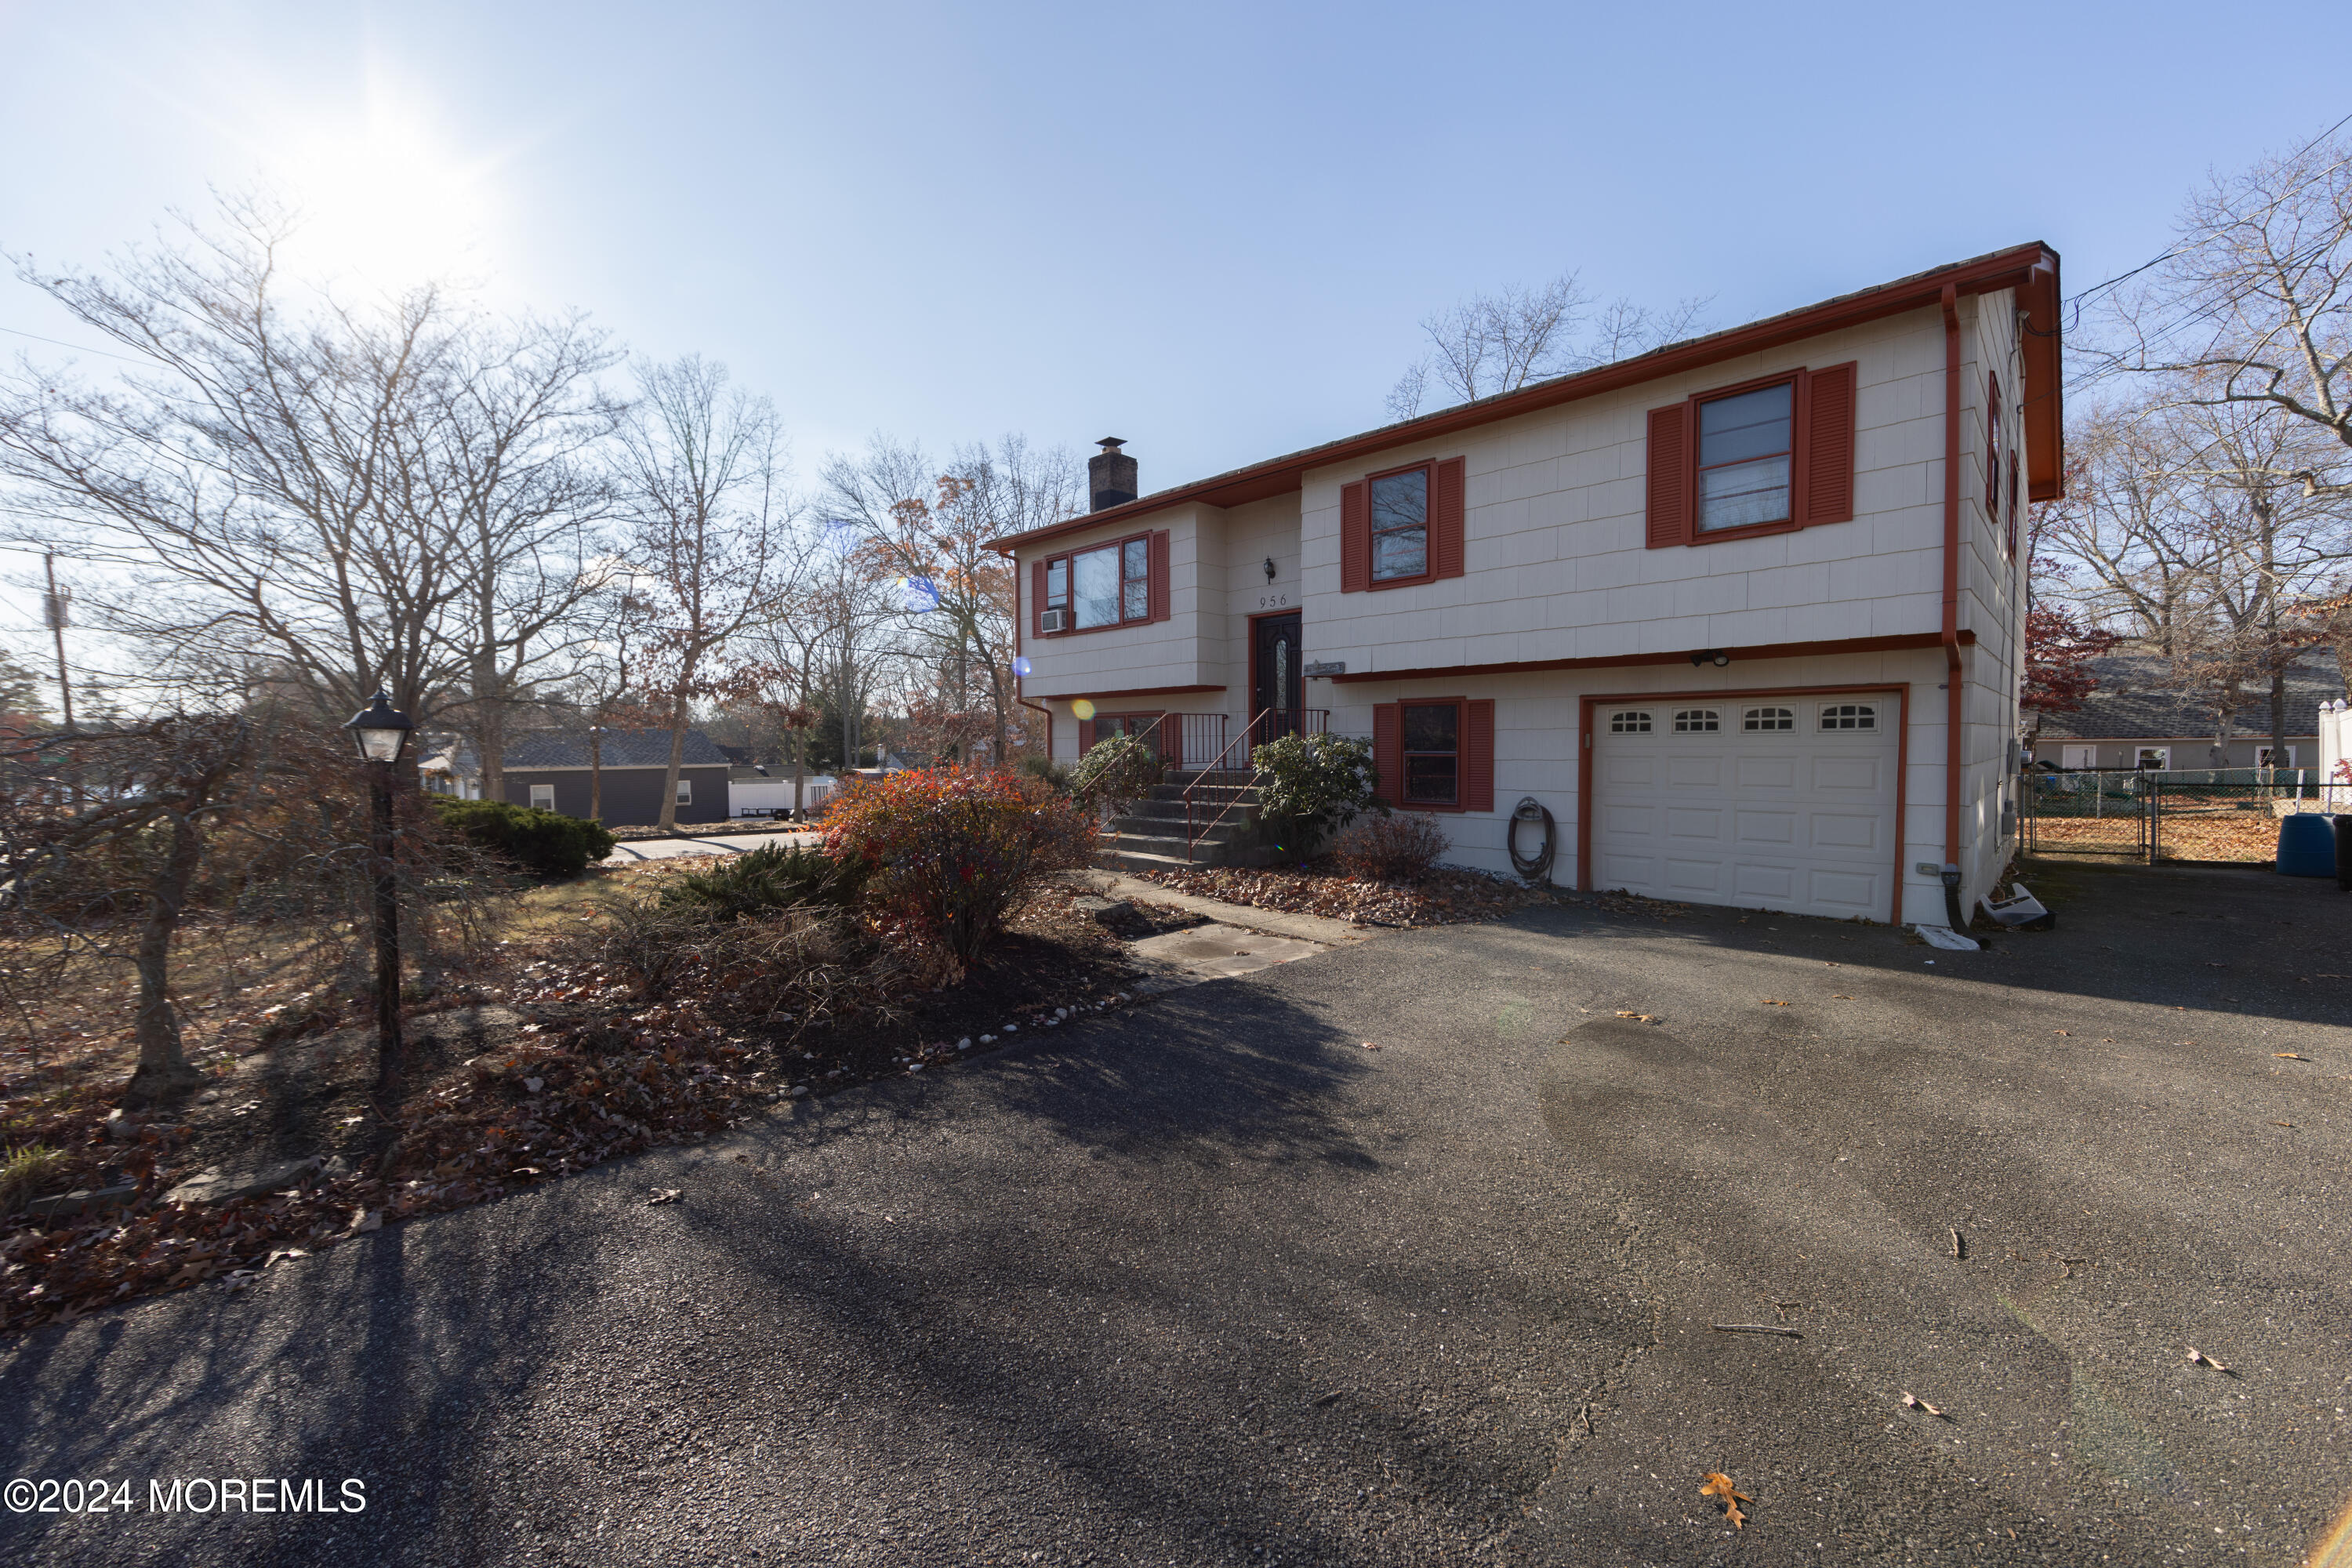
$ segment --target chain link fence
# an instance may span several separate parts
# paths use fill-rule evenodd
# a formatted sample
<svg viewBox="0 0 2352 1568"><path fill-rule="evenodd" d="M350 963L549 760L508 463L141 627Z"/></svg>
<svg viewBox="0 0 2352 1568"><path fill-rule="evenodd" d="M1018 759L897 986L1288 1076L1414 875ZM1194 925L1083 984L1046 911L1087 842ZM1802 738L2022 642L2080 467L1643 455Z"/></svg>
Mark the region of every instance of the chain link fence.
<svg viewBox="0 0 2352 1568"><path fill-rule="evenodd" d="M2300 812L2352 811L2352 787L2324 785L2316 770L2224 769L2180 771L2029 773L2022 781L2021 841L2025 853L2047 857L2117 858L2155 865L2169 862L2268 863L2275 858L2280 818Z"/></svg>

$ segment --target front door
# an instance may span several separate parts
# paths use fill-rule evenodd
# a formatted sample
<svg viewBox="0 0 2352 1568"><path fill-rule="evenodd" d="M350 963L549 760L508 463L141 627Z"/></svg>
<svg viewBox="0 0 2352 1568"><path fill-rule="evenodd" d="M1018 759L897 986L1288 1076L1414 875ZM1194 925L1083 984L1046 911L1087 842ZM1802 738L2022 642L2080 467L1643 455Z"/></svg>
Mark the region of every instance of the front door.
<svg viewBox="0 0 2352 1568"><path fill-rule="evenodd" d="M1251 738L1254 746L1300 730L1303 701L1303 674L1301 659L1301 615L1293 613L1259 618L1254 624L1254 672L1252 715L1266 714Z"/></svg>

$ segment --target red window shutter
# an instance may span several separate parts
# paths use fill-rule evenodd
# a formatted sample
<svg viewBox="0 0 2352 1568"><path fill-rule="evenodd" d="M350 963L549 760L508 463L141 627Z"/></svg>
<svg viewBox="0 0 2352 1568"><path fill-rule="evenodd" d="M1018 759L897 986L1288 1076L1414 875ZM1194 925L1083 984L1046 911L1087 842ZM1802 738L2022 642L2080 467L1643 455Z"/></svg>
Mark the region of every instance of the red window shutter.
<svg viewBox="0 0 2352 1568"><path fill-rule="evenodd" d="M1162 530L1150 532L1149 547L1149 588L1150 619L1155 622L1171 618L1170 566L1170 531Z"/></svg>
<svg viewBox="0 0 2352 1568"><path fill-rule="evenodd" d="M1370 539L1368 485L1362 480L1344 485L1341 491L1342 572L1341 589L1343 593L1369 591L1370 586Z"/></svg>
<svg viewBox="0 0 2352 1568"><path fill-rule="evenodd" d="M1402 802L1402 779L1401 706L1394 702L1374 706L1374 757L1377 773L1376 798L1395 805Z"/></svg>
<svg viewBox="0 0 2352 1568"><path fill-rule="evenodd" d="M1800 525L1843 522L1853 519L1855 449L1856 363L1851 362L1811 373L1807 378L1806 449L1804 455L1804 510Z"/></svg>
<svg viewBox="0 0 2352 1568"><path fill-rule="evenodd" d="M1648 418L1646 547L1654 549L1687 544L1691 534L1691 447L1688 403L1651 410Z"/></svg>
<svg viewBox="0 0 2352 1568"><path fill-rule="evenodd" d="M1471 700L1466 701L1462 742L1462 805L1466 811L1487 812L1494 810L1495 703L1493 700Z"/></svg>
<svg viewBox="0 0 2352 1568"><path fill-rule="evenodd" d="M1433 464L1431 501L1432 576L1437 579L1465 575L1465 459L1454 457Z"/></svg>
<svg viewBox="0 0 2352 1568"><path fill-rule="evenodd" d="M1047 583L1047 563L1041 559L1033 563L1032 621L1032 635L1043 636L1042 617L1045 604Z"/></svg>
<svg viewBox="0 0 2352 1568"><path fill-rule="evenodd" d="M1080 720L1078 723L1078 753L1082 757L1094 747L1096 738L1096 722L1091 720Z"/></svg>
<svg viewBox="0 0 2352 1568"><path fill-rule="evenodd" d="M2009 455L2007 479L2007 549L2010 556L2014 557L2018 548L2018 506L2020 474L2018 453L2013 448Z"/></svg>

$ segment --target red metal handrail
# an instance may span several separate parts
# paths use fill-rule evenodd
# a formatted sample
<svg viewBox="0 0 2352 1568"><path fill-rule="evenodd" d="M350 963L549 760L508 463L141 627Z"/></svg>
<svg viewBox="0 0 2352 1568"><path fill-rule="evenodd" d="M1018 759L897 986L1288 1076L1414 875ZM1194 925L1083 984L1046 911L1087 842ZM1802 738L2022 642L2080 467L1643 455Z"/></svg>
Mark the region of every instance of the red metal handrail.
<svg viewBox="0 0 2352 1568"><path fill-rule="evenodd" d="M1242 771L1223 767L1234 744L1250 745L1260 722L1276 710L1270 708L1262 711L1244 727L1241 735L1222 749L1212 764L1198 771L1200 774L1185 790L1182 798L1186 807L1187 862L1191 862L1200 837L1218 826L1235 803L1230 800L1210 822L1195 829L1193 793L1200 788L1206 773ZM1244 750L1244 759L1250 753Z"/></svg>

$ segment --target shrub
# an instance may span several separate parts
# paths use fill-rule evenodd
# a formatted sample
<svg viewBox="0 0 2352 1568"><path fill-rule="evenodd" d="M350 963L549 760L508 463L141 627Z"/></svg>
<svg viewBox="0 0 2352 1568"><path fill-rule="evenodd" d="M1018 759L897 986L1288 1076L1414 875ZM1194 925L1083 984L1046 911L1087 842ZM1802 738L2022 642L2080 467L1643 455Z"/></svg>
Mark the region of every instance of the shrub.
<svg viewBox="0 0 2352 1568"><path fill-rule="evenodd" d="M1150 747L1136 736L1122 734L1103 738L1086 752L1071 772L1073 793L1083 801L1114 807L1146 797L1164 779L1164 765Z"/></svg>
<svg viewBox="0 0 2352 1568"><path fill-rule="evenodd" d="M1420 882L1451 845L1446 835L1429 816L1414 811L1362 816L1340 836L1334 849L1341 867L1352 876L1382 882Z"/></svg>
<svg viewBox="0 0 2352 1568"><path fill-rule="evenodd" d="M887 937L900 937L943 953L958 970L971 965L1001 931L1011 912L1052 873L1085 864L1092 847L1092 826L1084 811L1037 781L1014 776L922 769L894 773L879 783L859 781L844 790L828 819L824 850L866 869L863 907Z"/></svg>
<svg viewBox="0 0 2352 1568"><path fill-rule="evenodd" d="M1252 753L1263 823L1275 842L1305 860L1327 835L1347 825L1372 805L1378 773L1369 741L1325 733L1313 735L1291 734L1256 747Z"/></svg>
<svg viewBox="0 0 2352 1568"><path fill-rule="evenodd" d="M434 795L431 805L441 822L481 848L541 876L578 876L591 863L609 856L618 840L600 824L551 811L491 800L466 800Z"/></svg>
<svg viewBox="0 0 2352 1568"><path fill-rule="evenodd" d="M1022 776L1037 780L1061 795L1071 795L1076 788L1073 769L1042 753L1031 753L1023 757L1017 767Z"/></svg>
<svg viewBox="0 0 2352 1568"><path fill-rule="evenodd" d="M803 905L846 907L855 902L863 881L863 867L836 859L815 848L769 844L729 858L712 869L681 874L660 891L659 903L673 910L698 910L721 922Z"/></svg>
<svg viewBox="0 0 2352 1568"><path fill-rule="evenodd" d="M41 1190L67 1164L67 1157L58 1149L37 1143L9 1150L0 1161L0 1216L13 1212L27 1200L41 1195Z"/></svg>

